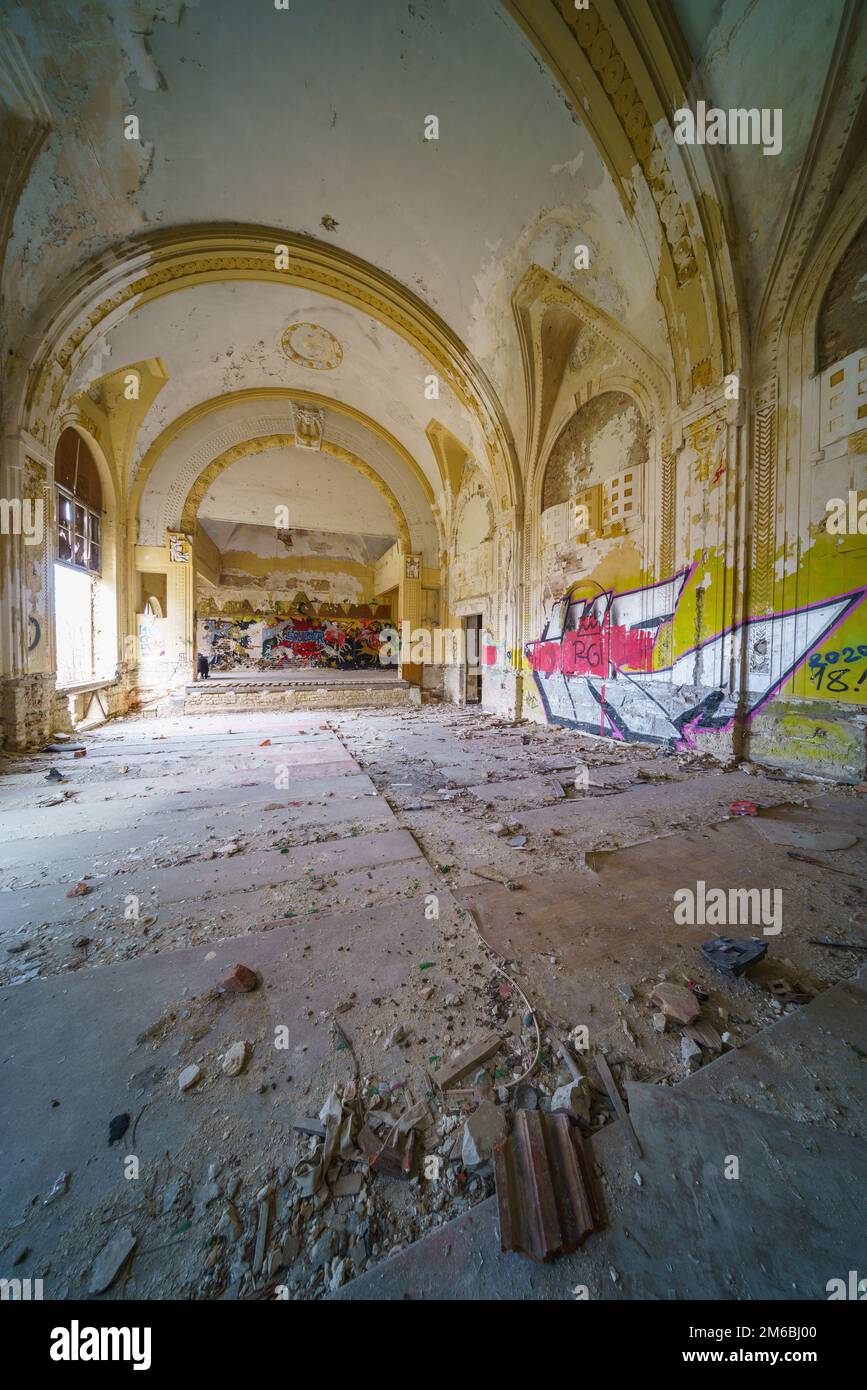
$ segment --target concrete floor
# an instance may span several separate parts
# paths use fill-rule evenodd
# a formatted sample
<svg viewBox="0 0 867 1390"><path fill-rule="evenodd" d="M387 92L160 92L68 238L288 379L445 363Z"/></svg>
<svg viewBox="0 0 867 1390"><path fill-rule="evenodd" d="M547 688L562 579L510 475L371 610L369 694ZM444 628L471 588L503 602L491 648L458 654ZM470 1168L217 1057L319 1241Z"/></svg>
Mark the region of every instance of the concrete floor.
<svg viewBox="0 0 867 1390"><path fill-rule="evenodd" d="M864 1106L864 1070L867 1054L867 970L860 981L835 986L806 1007L672 1087L626 1083L630 1116L644 1155L636 1159L617 1120L589 1141L606 1223L578 1252L543 1265L501 1250L495 1196L330 1296L342 1299L556 1299L631 1300L750 1299L811 1300L827 1298L827 1281L862 1267L867 1227L863 1197L867 1171L867 1113ZM739 1161L738 1178L725 1176L732 1155Z"/></svg>
<svg viewBox="0 0 867 1390"><path fill-rule="evenodd" d="M543 1104L560 1077L549 1039L584 1023L590 1031L587 1071L604 1050L645 1134L646 1180L637 1187L604 1094L594 1096L593 1150L607 1183L608 1228L587 1244L595 1296L660 1298L703 1297L815 1297L851 1247L853 1185L864 1172L863 1093L863 993L849 985L862 956L809 945L819 935L864 943L865 805L856 791L657 753L530 725L511 726L468 709L428 706L417 709L215 715L115 722L85 736L86 757L67 752L5 759L0 777L0 1134L0 1275L44 1277L46 1297L82 1296L93 1260L113 1231L127 1227L138 1242L133 1259L105 1297L246 1297L279 1281L293 1297L400 1296L400 1277L423 1297L446 1296L418 1274L424 1237L463 1250L464 1232L484 1233L482 1297L568 1297L584 1252L540 1271L520 1257L498 1257L489 1169L463 1174L451 1146L471 1101L443 1101L428 1079L438 1060L496 1026L511 1042L490 1080L503 1086L532 1056L520 998L495 970L502 960L542 1021L544 1049L534 1076ZM300 1199L291 1173L311 1142L291 1131L292 1115L317 1115L332 1087L352 1085L393 1114L427 1095L436 1124L423 1141L447 1159L443 1180L403 1185L372 1177L358 1196ZM696 948L715 929L674 925L671 894L699 878L723 886L781 888L784 925L750 979L733 982L706 966ZM718 1260L703 1259L699 1198L679 1207L668 1177L720 1136L749 1162L785 1152L778 1204L745 1181L735 1217L722 1219L730 1183L714 1188L714 1220L726 1228ZM700 980L710 996L703 1012L728 1037L723 1057L683 1061L678 1031L656 1032L648 992L659 978ZM728 808L736 800L759 802L767 816L801 831L849 830L855 846L816 854L825 868L794 861ZM260 972L263 986L249 995L218 995L213 986L237 960ZM748 1227L773 1230L784 1255L769 1265L758 1246L733 1269L734 1252ZM272 1203L265 1268L253 1275L251 1257L262 1187ZM762 983L779 978L816 998L806 1008L780 1004ZM224 1076L219 1058L242 1038L251 1058L241 1077ZM792 1184L803 1194L788 1260L784 1216ZM199 1085L179 1095L176 1075L193 1061L203 1068ZM827 1194L822 1238L801 1239L819 1220L810 1191ZM109 1119L129 1113L128 1135L109 1146ZM469 1298L477 1256L470 1241L462 1275ZM64 1194L44 1205L58 1174L70 1174ZM809 1168L821 1153L822 1185ZM677 1227L677 1260L665 1256ZM124 1176L133 1154L140 1176ZM44 780L53 765L67 780Z"/></svg>

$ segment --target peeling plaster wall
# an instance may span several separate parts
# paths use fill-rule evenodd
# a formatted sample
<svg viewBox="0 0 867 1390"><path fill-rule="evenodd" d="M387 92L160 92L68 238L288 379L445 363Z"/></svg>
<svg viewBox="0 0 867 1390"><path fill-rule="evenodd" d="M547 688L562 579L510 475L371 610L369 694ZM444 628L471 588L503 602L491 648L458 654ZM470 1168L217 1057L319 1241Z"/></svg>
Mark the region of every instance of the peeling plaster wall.
<svg viewBox="0 0 867 1390"><path fill-rule="evenodd" d="M490 372L518 431L524 407L519 364L502 343L515 343L509 296L531 260L579 284L592 300L618 313L646 342L663 341L653 267L588 134L498 1L418 0L411 8L399 0L361 7L346 0L279 13L270 5L240 7L231 0L209 0L209 5L153 5L146 18L134 0L60 11L46 1L10 8L9 24L24 41L56 123L15 217L6 280L13 325L20 330L80 261L146 226L240 219L326 237L388 271L438 311ZM227 122L222 94L235 88L239 66L257 75L239 118ZM123 115L133 111L141 121L141 144L123 140ZM573 269L574 246L581 242L591 249L590 272ZM260 334L233 338L239 361L255 350ZM429 111L440 118L439 141L424 140L424 120ZM232 170L231 178L213 177L216 168Z"/></svg>
<svg viewBox="0 0 867 1390"><path fill-rule="evenodd" d="M817 334L817 367L822 371L867 345L867 222L865 222L847 249L836 271L825 297L819 319Z"/></svg>
<svg viewBox="0 0 867 1390"><path fill-rule="evenodd" d="M397 438L427 470L432 486L439 480L423 429L427 422L423 380L431 368L409 344L359 309L296 287L257 283L217 282L189 288L141 306L136 313L113 328L76 368L67 391L73 396L116 365L158 357L169 377L147 414L137 437L131 473L132 480L145 453L166 426L199 403L243 390L275 387L322 393L386 421ZM334 368L312 369L289 358L280 343L290 324L313 322L334 335L343 353ZM479 427L443 380L435 407L437 417L474 452L484 448Z"/></svg>
<svg viewBox="0 0 867 1390"><path fill-rule="evenodd" d="M234 616L255 611L288 612L299 592L316 602L336 605L369 603L373 597L375 568L379 557L391 544L390 539L343 535L328 532L291 529L282 542L274 528L212 521L204 523L220 550L218 586L200 580L197 592L197 610L200 617Z"/></svg>
<svg viewBox="0 0 867 1390"><path fill-rule="evenodd" d="M118 609L123 612L126 489L143 481L135 543L161 549L199 477L225 449L292 428L290 400L260 397L205 416L203 405L226 393L287 389L324 395L324 437L370 464L385 486L368 488L324 454L265 458L243 457L198 498L203 526L237 528L202 559L199 589L165 559L169 617L149 624L143 669L184 680L195 643L191 612L264 625L302 590L334 607L397 586L407 616L424 612L421 583L443 564L442 622L483 615L485 707L561 721L594 733L754 755L853 779L864 775L865 548L858 534L830 537L824 524L827 499L864 489L865 429L819 447L819 386L808 352L795 372L765 339L741 352L734 291L723 326L751 397L734 408L721 398L713 301L688 277L672 311L664 238L676 227L682 269L700 235L683 187L692 177L709 226L724 223L707 280L727 284L729 239L743 280L745 320L756 313L775 273L789 290L805 274L824 229L797 219L817 190L799 193L803 174L840 203L829 152L810 170L812 132L823 114L845 0L672 0L695 60L687 100L784 109L782 154L735 146L718 153L719 187L692 161L671 174L661 149L630 168L630 121L647 142L642 101L603 24L584 55L561 22L563 53L588 59L625 123L573 108L500 0L388 0L364 8L345 0L278 13L270 5L98 3L59 11L46 0L8 6L10 32L22 40L53 125L13 219L2 285L14 369L39 339L38 325L87 259L137 231L215 221L273 224L346 250L387 271L433 308L488 372L518 449L530 512L525 532L519 506L495 491L481 425L443 380L427 395L428 360L363 310L317 293L244 281L203 284L132 306L78 363L58 409L80 408L104 448L118 497ZM13 568L24 602L10 620L17 686L4 686L4 717L33 735L54 718L50 555L17 548ZM863 234L839 267L820 325L820 367L843 343L863 347ZM280 339L290 323L311 321L335 336L341 360L315 370L287 356ZM642 476L640 505L619 519L606 518L604 484L625 470ZM267 510L288 501L299 542L292 558L275 554ZM466 456L448 487L428 432L433 418ZM147 397L135 413L117 400L125 366L147 360ZM422 578L409 577L385 495L390 488L403 515ZM257 73L244 107L228 119L225 98L240 71ZM577 495L597 488L597 513L580 535L570 519ZM629 4L593 7L616 28L642 29ZM618 151L611 177L587 127L601 119L595 133ZM661 95L665 55L648 51L635 66L656 75ZM142 122L142 144L123 140L123 116L133 110ZM461 669L441 673L447 697L462 698ZM653 420L605 380L635 388ZM830 110L826 138L840 150L845 133ZM750 358L773 363L760 383L749 380ZM57 400L35 435L48 449ZM426 112L440 119L439 140L423 139ZM542 488L537 473L565 418ZM575 268L576 245L588 247L589 268ZM585 306L577 333L568 294ZM127 698L123 663L113 701ZM425 485L437 496L439 530ZM655 133L671 141L665 115Z"/></svg>
<svg viewBox="0 0 867 1390"><path fill-rule="evenodd" d="M830 537L821 518L781 551L782 570L766 612L745 603L736 566L731 440L724 409L720 408L687 424L671 462L671 487L659 498L671 536L671 567L660 571L640 517L629 534L593 534L543 552L544 593L551 598L537 638L527 642L523 698L524 715L610 737L654 743L673 749L699 747L727 757L744 748L761 761L852 781L864 777L866 721L862 685L867 683L867 542L860 536ZM571 487L576 474L563 467L564 452L554 458L557 486ZM609 427L598 411L593 428L603 439ZM799 468L805 479L822 476L804 460ZM582 441L592 455L598 440ZM827 490L819 481L817 499Z"/></svg>
<svg viewBox="0 0 867 1390"><path fill-rule="evenodd" d="M356 499L364 507L368 528L379 534L394 529L395 519L375 487L348 464L325 452L295 450L265 451L261 450L239 460L215 481L216 488L235 488L234 498L242 497L243 511L234 505L228 516L247 515L248 480L260 479L258 521L273 522L275 506L288 506L296 524L318 527L325 518L314 511L320 483L330 491L331 529L335 529L334 506L340 506L341 526L348 531L358 531L358 511L344 505L343 499ZM148 476L139 504L139 544L162 545L167 527L178 527L186 498L211 461L228 448L292 429L289 400L267 399L237 402L194 420L163 449ZM397 450L370 428L331 409L325 409L325 440L345 449L369 465L395 497L406 520L414 546L425 555L427 563L436 563L437 535L430 507L421 485ZM204 497L199 511L213 517L216 511Z"/></svg>
<svg viewBox="0 0 867 1390"><path fill-rule="evenodd" d="M719 108L780 108L783 112L783 143L779 155L765 156L752 145L730 145L725 150L725 171L741 231L740 258L746 281L745 305L750 313L758 308L778 239L802 167L820 102L844 6L844 0L809 0L809 4L786 0L714 0L698 6L695 0L673 0L673 6L696 61L689 95L693 108L697 98ZM775 192L768 196L770 179Z"/></svg>

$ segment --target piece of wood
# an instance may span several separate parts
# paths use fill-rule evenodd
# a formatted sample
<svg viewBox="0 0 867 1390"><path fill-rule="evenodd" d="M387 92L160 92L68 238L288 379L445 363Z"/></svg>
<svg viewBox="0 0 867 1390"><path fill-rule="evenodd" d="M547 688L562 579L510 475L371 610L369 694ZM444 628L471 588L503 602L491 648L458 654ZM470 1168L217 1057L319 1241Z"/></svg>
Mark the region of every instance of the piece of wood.
<svg viewBox="0 0 867 1390"><path fill-rule="evenodd" d="M291 1122L292 1129L298 1132L319 1137L325 1137L326 1133L326 1126L317 1118L300 1116L294 1118Z"/></svg>
<svg viewBox="0 0 867 1390"><path fill-rule="evenodd" d="M265 1199L259 1203L258 1225L253 1264L253 1271L257 1276L261 1271L264 1262L265 1250L270 1219L270 1199Z"/></svg>
<svg viewBox="0 0 867 1390"><path fill-rule="evenodd" d="M584 1078L583 1074L574 1057L567 1046L562 1040L558 1039L558 1053L566 1065L574 1081L582 1082Z"/></svg>
<svg viewBox="0 0 867 1390"><path fill-rule="evenodd" d="M630 1120L624 1103L605 1057L600 1052L595 1059L598 1072L604 1084L617 1116L623 1123L627 1138L633 1151L639 1159L643 1158L641 1147Z"/></svg>
<svg viewBox="0 0 867 1390"><path fill-rule="evenodd" d="M444 1091L448 1089L474 1069L486 1061L498 1051L503 1044L503 1039L498 1033L490 1033L454 1058L448 1061L437 1071L433 1075L433 1080L440 1089Z"/></svg>

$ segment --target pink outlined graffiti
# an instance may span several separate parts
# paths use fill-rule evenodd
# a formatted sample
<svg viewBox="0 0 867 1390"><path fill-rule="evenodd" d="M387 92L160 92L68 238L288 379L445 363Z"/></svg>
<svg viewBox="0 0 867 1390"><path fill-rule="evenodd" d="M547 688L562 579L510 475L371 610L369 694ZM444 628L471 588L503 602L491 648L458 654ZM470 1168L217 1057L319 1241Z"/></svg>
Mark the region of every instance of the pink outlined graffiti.
<svg viewBox="0 0 867 1390"><path fill-rule="evenodd" d="M672 621L695 566L680 569L668 579L627 591L602 590L590 597L578 595L587 583L578 581L552 608L541 638L528 644L525 650L548 722L624 739L692 747L700 730L728 730L737 716L752 718L779 690L811 654L865 598L867 587L776 614L750 617L693 646L665 668L654 666L659 634ZM747 669L735 698L719 685L719 671L736 671L746 649ZM766 647L761 662L751 663L749 633L755 627Z"/></svg>

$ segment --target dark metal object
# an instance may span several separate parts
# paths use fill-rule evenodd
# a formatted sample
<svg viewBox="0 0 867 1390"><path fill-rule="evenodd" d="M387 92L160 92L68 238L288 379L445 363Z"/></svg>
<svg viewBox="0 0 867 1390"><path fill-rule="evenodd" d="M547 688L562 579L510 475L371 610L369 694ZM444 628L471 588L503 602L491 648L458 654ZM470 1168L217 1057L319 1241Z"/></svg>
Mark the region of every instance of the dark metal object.
<svg viewBox="0 0 867 1390"><path fill-rule="evenodd" d="M722 937L717 937L701 944L700 949L703 956L713 965L732 977L738 977L744 974L748 967L763 959L767 952L767 943L754 938L737 939Z"/></svg>
<svg viewBox="0 0 867 1390"><path fill-rule="evenodd" d="M540 1262L577 1249L599 1224L580 1134L565 1115L523 1110L515 1111L512 1135L493 1152L499 1213L501 1245L503 1251L521 1252Z"/></svg>

